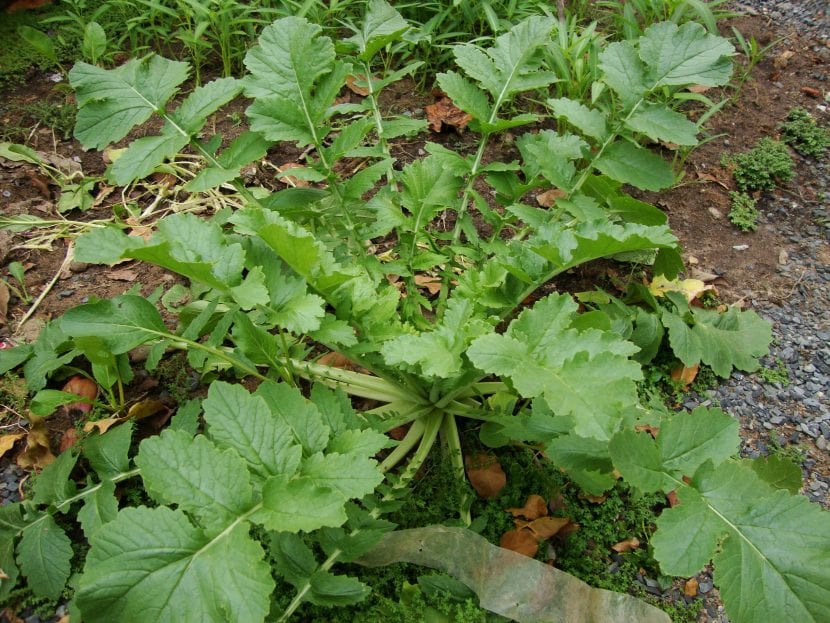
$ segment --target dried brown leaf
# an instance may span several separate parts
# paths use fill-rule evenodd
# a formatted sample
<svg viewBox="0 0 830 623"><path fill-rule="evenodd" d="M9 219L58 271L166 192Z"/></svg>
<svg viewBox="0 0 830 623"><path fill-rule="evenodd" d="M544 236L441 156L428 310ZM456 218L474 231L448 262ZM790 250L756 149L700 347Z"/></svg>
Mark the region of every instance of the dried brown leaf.
<svg viewBox="0 0 830 623"><path fill-rule="evenodd" d="M640 432L647 432L653 437L651 438L656 438L659 432L659 428L652 425L647 424L635 425L635 431Z"/></svg>
<svg viewBox="0 0 830 623"><path fill-rule="evenodd" d="M114 280L133 282L137 279L137 274L135 271L128 269L117 269L109 272L108 277Z"/></svg>
<svg viewBox="0 0 830 623"><path fill-rule="evenodd" d="M319 364L342 369L355 371L361 368L357 364L342 354L335 351L331 351L321 356L317 361Z"/></svg>
<svg viewBox="0 0 830 623"><path fill-rule="evenodd" d="M4 456L14 445L17 441L27 436L26 435L26 432L24 432L10 434L0 435L0 457Z"/></svg>
<svg viewBox="0 0 830 623"><path fill-rule="evenodd" d="M49 185L49 180L43 176L35 172L28 172L28 176L32 184L38 192L40 194L47 199L52 199L52 194Z"/></svg>
<svg viewBox="0 0 830 623"><path fill-rule="evenodd" d="M420 288L426 289L430 295L437 295L441 290L442 284L442 280L437 277L426 275L415 275L414 280L416 285Z"/></svg>
<svg viewBox="0 0 830 623"><path fill-rule="evenodd" d="M558 188L552 188L536 195L536 202L542 207L548 208L554 205L557 199L568 196L566 192Z"/></svg>
<svg viewBox="0 0 830 623"><path fill-rule="evenodd" d="M98 392L98 387L95 382L85 377L79 375L75 375L69 379L62 388L62 391L80 396L87 400L68 404L63 407L65 411L77 410L87 414L92 408L92 402L97 398Z"/></svg>
<svg viewBox="0 0 830 623"><path fill-rule="evenodd" d="M77 440L77 433L75 428L68 428L63 434L60 441L59 448L59 453L62 453L76 444Z"/></svg>
<svg viewBox="0 0 830 623"><path fill-rule="evenodd" d="M525 555L533 559L538 551L539 544L537 539L530 530L520 529L516 529L504 533L500 539L500 547Z"/></svg>
<svg viewBox="0 0 830 623"><path fill-rule="evenodd" d="M688 597L693 598L697 596L699 584L697 579L694 576L685 582L684 589L684 594Z"/></svg>
<svg viewBox="0 0 830 623"><path fill-rule="evenodd" d="M289 175L278 175L277 180L291 187L302 188L310 186L310 182L307 180L298 179L297 177ZM295 162L288 162L276 167L277 171L281 174L288 170L300 168L306 168L302 164Z"/></svg>
<svg viewBox="0 0 830 623"><path fill-rule="evenodd" d="M359 74L354 76L350 75L346 77L346 84L347 88L357 95L366 96L370 93L369 89L364 86L358 86L355 82L366 83L366 78L365 74Z"/></svg>
<svg viewBox="0 0 830 623"><path fill-rule="evenodd" d="M679 499L675 490L667 492L666 497L670 507L673 508L679 505L680 503Z"/></svg>
<svg viewBox="0 0 830 623"><path fill-rule="evenodd" d="M694 381L699 371L699 364L695 364L695 365L688 367L681 365L675 368L671 372L671 379L676 383L680 384L683 391L687 391L692 382Z"/></svg>
<svg viewBox="0 0 830 623"><path fill-rule="evenodd" d="M612 546L612 549L617 552L620 553L626 552L639 547L640 543L639 539L635 537L631 537L631 538L621 541Z"/></svg>
<svg viewBox="0 0 830 623"><path fill-rule="evenodd" d="M472 486L481 498L492 498L497 496L501 490L506 484L506 476L496 457L490 454L480 453L479 454L465 457L465 464L468 478Z"/></svg>
<svg viewBox="0 0 830 623"><path fill-rule="evenodd" d="M510 513L515 517L522 517L528 520L532 520L548 515L548 507L543 497L532 493L527 499L524 506L520 508L509 508L505 510Z"/></svg>
<svg viewBox="0 0 830 623"><path fill-rule="evenodd" d="M557 534L572 521L568 518L558 517L540 517L527 524L527 528L539 539L546 540Z"/></svg>
<svg viewBox="0 0 830 623"><path fill-rule="evenodd" d="M472 119L471 115L457 108L449 97L443 96L433 104L425 106L425 110L430 129L435 132L441 132L444 126L458 130L463 130Z"/></svg>
<svg viewBox="0 0 830 623"><path fill-rule="evenodd" d="M84 425L83 430L88 433L96 430L102 435L108 431L111 427L124 421L128 418L120 418L114 417L112 418L106 418L98 420L86 422Z"/></svg>

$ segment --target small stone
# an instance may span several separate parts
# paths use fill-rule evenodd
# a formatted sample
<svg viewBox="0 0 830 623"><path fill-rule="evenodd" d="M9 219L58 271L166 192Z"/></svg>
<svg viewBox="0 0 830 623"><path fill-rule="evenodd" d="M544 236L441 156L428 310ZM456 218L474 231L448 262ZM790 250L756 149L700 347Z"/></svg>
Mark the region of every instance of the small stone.
<svg viewBox="0 0 830 623"><path fill-rule="evenodd" d="M70 272L75 273L80 273L85 271L89 268L89 264L84 262L74 261L70 263L69 268Z"/></svg>
<svg viewBox="0 0 830 623"><path fill-rule="evenodd" d="M779 253L778 259L778 263L781 265L785 265L787 264L789 259L789 255L787 251L783 248Z"/></svg>
<svg viewBox="0 0 830 623"><path fill-rule="evenodd" d="M708 207L708 211L712 217L716 219L720 219L724 216L723 215L719 210L713 207Z"/></svg>
<svg viewBox="0 0 830 623"><path fill-rule="evenodd" d="M69 289L58 292L58 296L61 298L66 298L70 297L75 294L75 290L73 289Z"/></svg>
<svg viewBox="0 0 830 623"><path fill-rule="evenodd" d="M705 594L712 590L713 586L713 582L708 579L700 580L698 584L698 590L700 594Z"/></svg>
<svg viewBox="0 0 830 623"><path fill-rule="evenodd" d="M748 249L750 245L745 244L742 244L738 245L734 245L732 248L737 251L743 251Z"/></svg>
<svg viewBox="0 0 830 623"><path fill-rule="evenodd" d="M821 450L826 451L828 448L828 440L823 436L819 436L816 440L816 446Z"/></svg>

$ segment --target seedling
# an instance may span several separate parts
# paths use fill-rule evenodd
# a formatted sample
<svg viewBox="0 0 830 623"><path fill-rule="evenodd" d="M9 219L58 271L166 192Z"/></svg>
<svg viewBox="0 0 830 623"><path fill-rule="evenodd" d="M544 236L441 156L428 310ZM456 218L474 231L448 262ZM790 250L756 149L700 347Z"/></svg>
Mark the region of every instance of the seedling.
<svg viewBox="0 0 830 623"><path fill-rule="evenodd" d="M819 157L830 145L830 129L818 126L814 117L808 112L801 108L795 108L788 114L787 121L780 125L782 140L804 155Z"/></svg>
<svg viewBox="0 0 830 623"><path fill-rule="evenodd" d="M778 185L790 181L794 176L794 162L786 145L770 138L766 137L760 140L755 147L747 152L731 155L723 154L722 163L726 166L734 166L733 175L739 191L772 190Z"/></svg>
<svg viewBox="0 0 830 623"><path fill-rule="evenodd" d="M756 206L757 201L744 192L729 191L731 205L728 217L730 221L744 232L753 231L757 228L757 220L760 214Z"/></svg>
<svg viewBox="0 0 830 623"><path fill-rule="evenodd" d="M26 305L30 304L32 299L27 290L25 284L25 270L23 266L20 262L14 261L7 266L7 270L10 276L14 278L16 285L8 280L4 280L4 282L11 292Z"/></svg>

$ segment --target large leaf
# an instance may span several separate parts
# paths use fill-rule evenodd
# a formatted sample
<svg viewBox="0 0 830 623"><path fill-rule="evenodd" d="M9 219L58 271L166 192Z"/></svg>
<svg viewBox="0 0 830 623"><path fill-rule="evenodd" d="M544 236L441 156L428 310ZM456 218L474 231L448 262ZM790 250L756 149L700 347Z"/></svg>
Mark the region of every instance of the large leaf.
<svg viewBox="0 0 830 623"><path fill-rule="evenodd" d="M383 0L371 0L363 20L361 29L352 37L346 40L358 46L359 58L364 61L370 61L378 51L390 43L398 39L410 27L398 12L388 3Z"/></svg>
<svg viewBox="0 0 830 623"><path fill-rule="evenodd" d="M156 111L164 109L167 102L187 76L189 67L186 63L168 60L155 55L150 55L141 59L133 59L112 71L82 62L77 63L69 73L70 83L76 92L78 110L75 128L75 136L86 149L93 148L101 149L127 135L133 127L145 121Z"/></svg>
<svg viewBox="0 0 830 623"><path fill-rule="evenodd" d="M830 608L830 567L826 564L830 553L830 514L801 496L794 496L783 490L773 490L745 465L730 461L715 468L708 462L695 475L690 485L678 488L679 505L664 512L658 520L658 529L651 541L655 555L665 574L687 576L696 573L712 558L715 566L714 577L731 620L737 623L762 622L772 620L823 622Z"/></svg>
<svg viewBox="0 0 830 623"><path fill-rule="evenodd" d="M161 508L141 508L122 510L116 519L100 528L91 541L91 547L76 595L76 600L85 620L91 623L110 623L114 621L132 621L136 623L159 623L163 622L198 623L234 621L263 622L270 606L269 596L274 587L269 567L263 560L264 552L248 535L248 524L239 523L211 538L191 524L184 512Z"/></svg>
<svg viewBox="0 0 830 623"><path fill-rule="evenodd" d="M619 141L610 145L593 164L602 173L617 181L630 184L644 190L658 191L670 187L674 182L674 175L669 165L661 158L655 154L645 149L627 141Z"/></svg>
<svg viewBox="0 0 830 623"><path fill-rule="evenodd" d="M175 503L182 509L192 514L213 534L219 532L235 518L250 508L252 501L252 489L247 469L240 457L232 450L221 451L202 435L192 437L184 431L168 430L158 436L143 440L135 463L140 469L145 488L152 497L161 503Z"/></svg>
<svg viewBox="0 0 830 623"><path fill-rule="evenodd" d="M625 412L637 403L635 381L641 378L640 366L627 358L638 349L614 333L595 329L580 331L569 326L577 319L577 305L569 296L554 294L539 301L513 321L503 335L489 334L474 340L467 352L468 357L480 370L508 377L521 395L527 397L542 396L555 414L572 416L575 422L574 431L578 436L608 440L623 422Z"/></svg>
<svg viewBox="0 0 830 623"><path fill-rule="evenodd" d="M219 446L234 449L246 462L250 471L261 481L279 474L293 475L299 466L302 448L295 440L289 426L271 413L264 399L250 394L242 386L216 381L210 385L207 398L203 402L204 416L209 428L209 435Z"/></svg>

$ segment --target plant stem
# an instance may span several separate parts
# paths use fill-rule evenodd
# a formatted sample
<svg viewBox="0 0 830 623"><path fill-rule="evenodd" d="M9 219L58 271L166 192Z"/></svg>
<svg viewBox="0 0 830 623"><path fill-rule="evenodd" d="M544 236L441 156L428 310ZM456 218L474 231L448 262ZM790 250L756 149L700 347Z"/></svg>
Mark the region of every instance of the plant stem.
<svg viewBox="0 0 830 623"><path fill-rule="evenodd" d="M465 469L461 444L455 417L445 413L442 423L440 432L442 440L446 445L454 475L461 485L465 484L466 478ZM465 526L469 526L472 522L470 511L470 498L465 490L460 501L459 515Z"/></svg>

